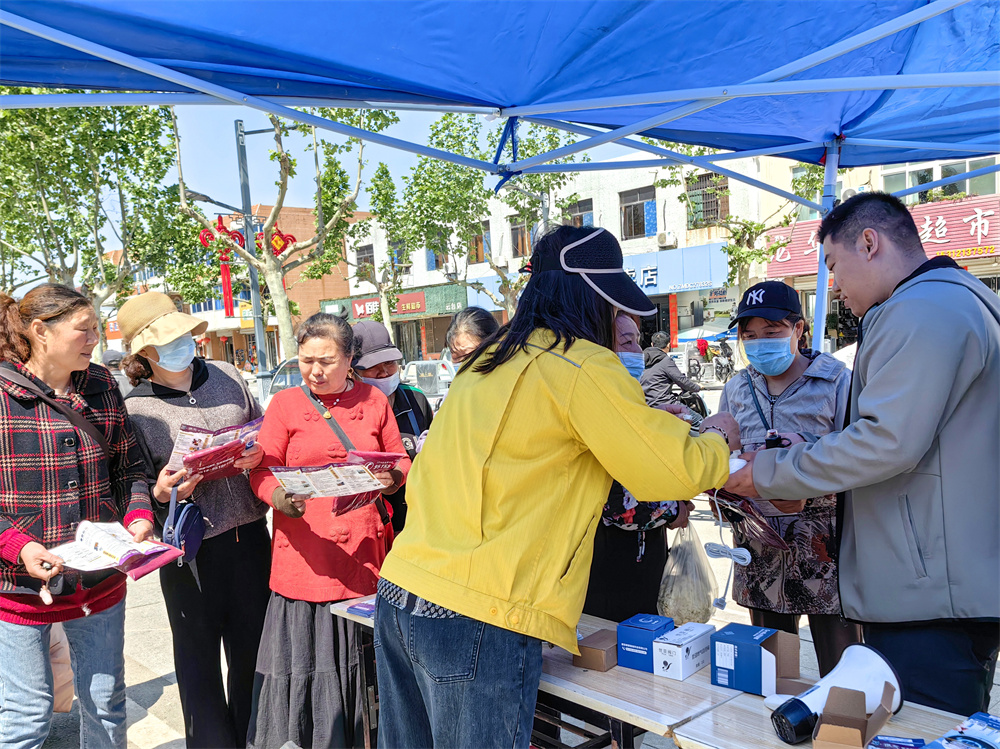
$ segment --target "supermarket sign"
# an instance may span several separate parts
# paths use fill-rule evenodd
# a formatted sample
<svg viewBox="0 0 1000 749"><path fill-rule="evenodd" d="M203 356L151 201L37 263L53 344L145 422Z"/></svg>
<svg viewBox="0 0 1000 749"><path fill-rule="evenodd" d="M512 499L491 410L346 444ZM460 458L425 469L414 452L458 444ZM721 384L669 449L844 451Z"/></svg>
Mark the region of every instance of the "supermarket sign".
<svg viewBox="0 0 1000 749"><path fill-rule="evenodd" d="M993 195L953 201L940 201L912 206L911 212L918 229L927 257L948 256L960 261L1000 255L1000 197ZM771 230L767 235L769 244L790 240L787 245L778 249L768 267L767 276L773 278L806 275L814 275L817 271L819 243L816 236L821 222L817 219Z"/></svg>

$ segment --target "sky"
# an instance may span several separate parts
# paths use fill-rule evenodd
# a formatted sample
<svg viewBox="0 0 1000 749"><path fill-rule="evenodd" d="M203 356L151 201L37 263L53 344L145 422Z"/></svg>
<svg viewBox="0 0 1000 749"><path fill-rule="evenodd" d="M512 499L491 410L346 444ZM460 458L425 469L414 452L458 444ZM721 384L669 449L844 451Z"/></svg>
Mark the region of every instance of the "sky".
<svg viewBox="0 0 1000 749"><path fill-rule="evenodd" d="M241 202L234 121L241 118L247 131L271 128L266 114L246 107L226 106L180 106L176 108L181 139L182 164L187 190L200 192L230 205L239 206ZM271 205L276 195L277 166L268 157L274 143L270 132L246 137L251 202ZM297 159L297 176L291 180L285 202L287 206L310 207L315 205L315 172L312 153L304 150L312 137L292 131L284 141L285 149ZM364 175L365 183L370 179L381 160L387 164L399 190L403 189L401 178L417 163L418 155L367 142L365 149L366 167ZM399 111L400 122L384 131L388 135L426 145L431 125L441 114ZM591 159L596 161L635 152L624 147L612 145L589 151ZM362 211L369 208L369 197L363 188L357 204ZM226 210L203 205L206 215ZM342 142L342 138L327 131L326 140ZM170 180L176 180L176 174L170 174Z"/></svg>

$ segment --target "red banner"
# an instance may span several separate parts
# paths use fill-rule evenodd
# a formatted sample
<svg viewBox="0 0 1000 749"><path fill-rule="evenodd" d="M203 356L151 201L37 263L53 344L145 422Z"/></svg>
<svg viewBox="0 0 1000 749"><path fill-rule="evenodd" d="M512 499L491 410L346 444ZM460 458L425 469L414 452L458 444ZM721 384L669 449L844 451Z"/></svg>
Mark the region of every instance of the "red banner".
<svg viewBox="0 0 1000 749"><path fill-rule="evenodd" d="M927 257L949 255L959 262L996 255L1000 246L1000 197L993 195L953 201L940 201L912 206L910 210L919 231ZM819 244L816 236L821 221L817 219L771 230L768 234L770 243L790 238L788 245L777 250L773 261L768 264L768 278L777 278L816 274Z"/></svg>
<svg viewBox="0 0 1000 749"><path fill-rule="evenodd" d="M399 295L396 306L393 314L399 315L410 314L417 314L425 312L426 308L424 292L414 292ZM379 297L351 300L353 319L363 319L371 317L379 308Z"/></svg>

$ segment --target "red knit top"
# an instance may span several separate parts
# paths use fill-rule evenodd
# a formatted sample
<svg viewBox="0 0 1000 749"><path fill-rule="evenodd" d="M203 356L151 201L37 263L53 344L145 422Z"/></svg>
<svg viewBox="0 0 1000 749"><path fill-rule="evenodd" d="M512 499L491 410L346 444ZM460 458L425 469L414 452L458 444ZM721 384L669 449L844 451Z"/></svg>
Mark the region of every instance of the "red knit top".
<svg viewBox="0 0 1000 749"><path fill-rule="evenodd" d="M375 593L380 567L386 554L385 533L378 510L373 504L340 516L332 515L333 498L307 499L304 516L294 519L274 511L270 589L287 598L315 602L334 601ZM265 454L258 468L251 473L251 486L261 500L271 505L272 493L279 484L268 469L272 466L317 466L345 459L347 451L301 389L291 388L275 395L269 404L258 440ZM378 390L362 383L355 383L352 389L340 396L324 396L327 407L340 397L340 402L329 410L358 450L405 453L394 415L386 397ZM408 458L397 466L405 476L411 466Z"/></svg>

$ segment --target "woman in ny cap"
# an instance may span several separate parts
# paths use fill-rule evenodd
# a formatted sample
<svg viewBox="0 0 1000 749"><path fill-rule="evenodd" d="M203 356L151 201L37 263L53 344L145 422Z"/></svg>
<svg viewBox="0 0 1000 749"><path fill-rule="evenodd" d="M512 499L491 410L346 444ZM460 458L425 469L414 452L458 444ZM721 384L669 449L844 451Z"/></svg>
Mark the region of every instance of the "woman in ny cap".
<svg viewBox="0 0 1000 749"><path fill-rule="evenodd" d="M780 281L768 281L749 288L743 297L734 320L749 366L727 383L720 402L719 412L730 412L738 422L744 452L753 452L767 447L768 432L772 432L772 446L811 441L838 429L844 422L851 377L844 364L828 354L800 350L804 324L797 292ZM736 539L752 552L749 566L735 566L734 593L737 601L750 609L752 624L797 633L800 615L808 616L821 676L834 669L847 645L860 642L860 626L846 622L841 616L836 557L836 496L830 495L799 501L757 500L756 504L774 530L790 547L786 552L750 540Z"/></svg>
<svg viewBox="0 0 1000 749"><path fill-rule="evenodd" d="M615 354L615 308L637 315L652 315L656 309L624 271L618 241L604 229L561 227L542 237L535 246L528 280L514 318L471 356L456 379L410 477L408 525L383 564L376 614L375 635L380 701L379 745L387 749L400 746L528 746L541 668L543 639L577 653L575 630L584 602L595 532L613 477L628 487L638 500L686 500L706 489L722 485L728 476L729 438L735 438L736 424L728 414L705 420L701 437L691 437L687 423L670 414L647 407L640 387Z"/></svg>
<svg viewBox="0 0 1000 749"><path fill-rule="evenodd" d="M207 520L205 537L192 565L168 565L159 569L160 582L171 628L175 666L188 747L245 747L251 707L256 658L269 595L270 541L264 517L269 507L255 497L245 473L204 483L199 476L166 468L182 423L214 431L255 420L263 414L236 368L226 362L195 359L194 335L201 335L207 327L205 320L180 312L168 295L152 291L127 299L117 315L124 342L130 345L132 353L122 363L134 387L127 397L127 406L147 462L159 524L166 520L172 488L177 487L179 500L196 502ZM264 452L255 445L235 464L241 469L255 468ZM227 673L224 678L219 654L221 645L226 649Z"/></svg>
<svg viewBox="0 0 1000 749"><path fill-rule="evenodd" d="M386 327L378 321L362 321L354 325L353 330L360 352L354 362L353 369L363 382L375 388L387 396L407 453L412 460L415 456L418 437L429 429L433 416L433 411L425 395L418 389L400 382L399 363L403 357L402 352L393 345ZM403 530L407 509L404 484L394 494L384 497L391 509L393 532L397 535Z"/></svg>

